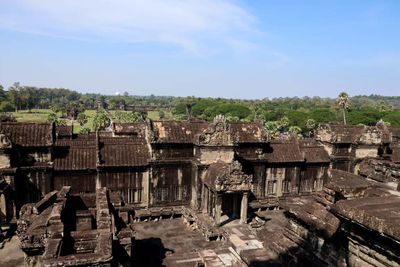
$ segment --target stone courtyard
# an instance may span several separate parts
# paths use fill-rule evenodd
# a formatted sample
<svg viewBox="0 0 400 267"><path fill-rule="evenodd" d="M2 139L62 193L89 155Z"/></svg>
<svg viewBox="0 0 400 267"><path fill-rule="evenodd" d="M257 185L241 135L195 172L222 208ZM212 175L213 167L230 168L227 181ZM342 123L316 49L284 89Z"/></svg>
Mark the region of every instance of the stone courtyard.
<svg viewBox="0 0 400 267"><path fill-rule="evenodd" d="M240 225L239 220L231 222L222 227L225 232L226 239L218 241L209 242L197 231L186 226L181 218L176 218L172 219L165 219L160 221L142 222L135 224L135 232L136 239L133 244L133 248L134 252L133 261L138 266L158 266L162 265L171 266L194 266L201 263L207 266L246 266L239 254L243 255L247 254L251 261L252 266L256 266L255 263L257 260L261 263L272 258L272 254L265 249L262 241L258 239L256 231L252 230L250 226L241 224Z"/></svg>
<svg viewBox="0 0 400 267"><path fill-rule="evenodd" d="M24 264L24 254L22 250L20 248L20 242L18 237L17 236L13 236L9 241L5 242L4 241L4 246L0 251L0 266L9 267L19 266L23 266Z"/></svg>

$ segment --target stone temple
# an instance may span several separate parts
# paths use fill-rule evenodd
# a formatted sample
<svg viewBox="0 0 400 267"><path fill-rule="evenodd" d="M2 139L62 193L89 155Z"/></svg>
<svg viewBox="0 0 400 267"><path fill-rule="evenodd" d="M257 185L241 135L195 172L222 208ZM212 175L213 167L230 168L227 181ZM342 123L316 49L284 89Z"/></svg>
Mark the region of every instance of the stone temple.
<svg viewBox="0 0 400 267"><path fill-rule="evenodd" d="M150 121L128 124L113 123L108 129L89 134L73 134L73 126L60 126L44 123L0 123L0 220L2 237L14 230L20 241L20 249L25 253L25 266L316 266L400 266L400 129L380 124L372 126L321 125L313 138L299 139L288 136L270 140L261 123L228 123L223 116L217 116L213 122L195 121Z"/></svg>

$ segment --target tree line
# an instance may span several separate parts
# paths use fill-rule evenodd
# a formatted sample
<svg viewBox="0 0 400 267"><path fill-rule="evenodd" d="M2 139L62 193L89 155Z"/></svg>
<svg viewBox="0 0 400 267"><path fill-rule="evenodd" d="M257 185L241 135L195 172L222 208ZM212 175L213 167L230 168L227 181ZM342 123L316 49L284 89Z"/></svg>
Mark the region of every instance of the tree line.
<svg viewBox="0 0 400 267"><path fill-rule="evenodd" d="M64 119L76 120L83 125L87 122L83 110L98 110L98 118L104 118L98 122L93 124L102 127L107 124L106 117L111 117L107 110L117 110L112 119L123 122L131 122L145 119L145 112L123 112L131 106L144 107L158 111L161 120L165 117L164 111L171 111L175 120L198 119L210 121L218 114L223 114L228 121L242 121L246 122L263 121L267 130L273 135L285 132L302 135L310 135L319 123L336 123L374 125L379 121L400 127L400 97L396 96L390 97L375 95L350 97L347 93L343 92L336 98L304 97L269 98L251 100L239 99L183 97L161 96L133 96L126 92L120 95L85 94L63 88L41 88L30 86L23 86L18 83L15 83L6 90L0 85L0 112L17 112L21 110L44 109L51 109L54 113L49 116L49 120L60 124L64 123ZM88 131L92 129L84 129Z"/></svg>

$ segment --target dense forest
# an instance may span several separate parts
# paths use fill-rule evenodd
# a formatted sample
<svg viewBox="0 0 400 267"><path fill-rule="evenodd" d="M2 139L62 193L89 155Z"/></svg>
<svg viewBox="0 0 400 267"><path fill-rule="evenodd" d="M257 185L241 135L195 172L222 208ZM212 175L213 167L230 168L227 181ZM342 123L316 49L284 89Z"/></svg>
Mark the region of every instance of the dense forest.
<svg viewBox="0 0 400 267"><path fill-rule="evenodd" d="M272 135L284 131L298 134L307 135L321 123L339 123L373 125L380 121L395 126L400 126L400 96L383 96L375 95L349 96L345 93L341 93L337 98L303 97L304 98L292 97L248 100L238 99L210 98L159 96L134 96L127 93L117 95L83 94L72 90L61 88L39 88L31 86L23 86L16 82L10 87L6 89L0 85L0 110L3 114L3 118L12 119L13 115L24 110L28 112L33 109L47 109L52 111L47 120L62 124L69 120L75 120L83 126L87 121L84 110L96 110L92 130L82 126L83 133L106 126L110 119L125 122L131 122L146 119L145 111L153 110L157 111L160 119L166 119L165 113L171 113L173 119L180 120L193 119L212 120L217 114L223 114L228 121L261 121L265 123L265 127ZM109 111L114 111L111 116Z"/></svg>

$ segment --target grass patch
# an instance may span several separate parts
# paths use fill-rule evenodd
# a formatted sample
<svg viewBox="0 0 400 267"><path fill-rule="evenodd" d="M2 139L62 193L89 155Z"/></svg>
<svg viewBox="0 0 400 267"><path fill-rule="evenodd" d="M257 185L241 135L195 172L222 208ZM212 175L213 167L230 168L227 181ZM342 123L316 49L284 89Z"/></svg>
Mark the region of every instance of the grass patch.
<svg viewBox="0 0 400 267"><path fill-rule="evenodd" d="M11 114L15 117L18 122L35 122L39 123L43 122L47 122L48 115L53 112L49 109L33 109L31 112L27 111L23 110L25 111L12 112Z"/></svg>

